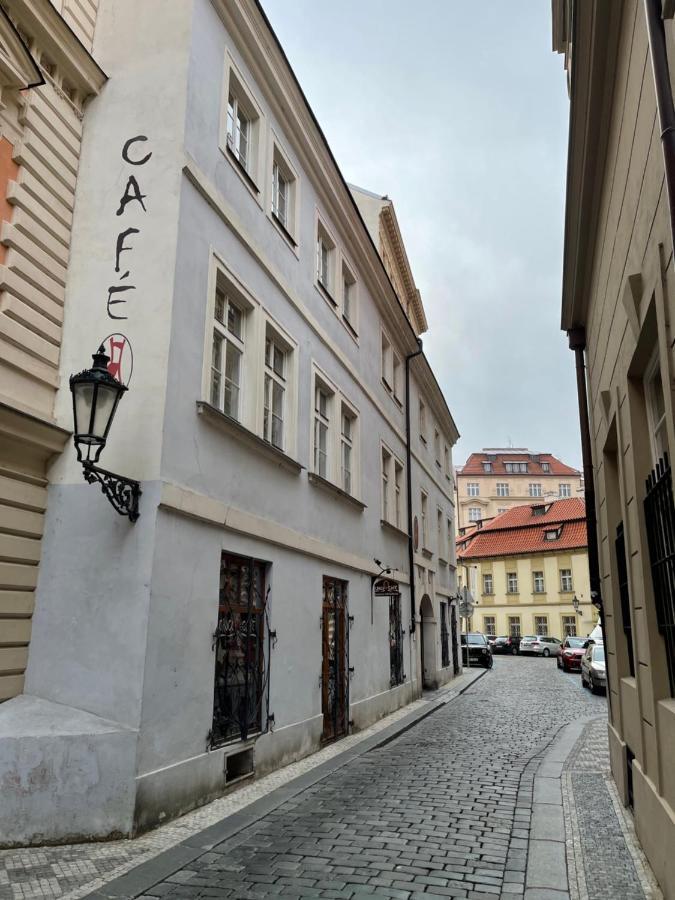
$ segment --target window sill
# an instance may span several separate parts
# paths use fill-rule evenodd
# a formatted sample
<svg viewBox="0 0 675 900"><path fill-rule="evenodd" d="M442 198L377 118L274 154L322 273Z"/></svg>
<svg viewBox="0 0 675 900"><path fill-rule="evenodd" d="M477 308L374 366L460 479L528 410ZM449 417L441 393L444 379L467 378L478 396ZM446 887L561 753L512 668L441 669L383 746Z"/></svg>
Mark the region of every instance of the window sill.
<svg viewBox="0 0 675 900"><path fill-rule="evenodd" d="M280 232L282 236L291 246L295 251L298 245L291 234L283 223L273 210L270 215L273 222L276 227Z"/></svg>
<svg viewBox="0 0 675 900"><path fill-rule="evenodd" d="M210 423L232 437L263 455L280 466L295 474L299 473L304 467L298 462L283 451L273 446L240 423L205 401L197 401L197 410L199 415L203 415Z"/></svg>
<svg viewBox="0 0 675 900"><path fill-rule="evenodd" d="M448 566L448 562L447 559L446 559L440 555L438 555L438 562L444 566Z"/></svg>
<svg viewBox="0 0 675 900"><path fill-rule="evenodd" d="M402 539L408 540L408 534L397 526L384 519L379 520L382 527L391 532L398 537Z"/></svg>
<svg viewBox="0 0 675 900"><path fill-rule="evenodd" d="M315 283L316 288L324 299L329 303L331 307L334 311L338 309L338 304L329 291L318 279Z"/></svg>
<svg viewBox="0 0 675 900"><path fill-rule="evenodd" d="M247 186L255 195L257 200L260 193L259 189L245 167L240 161L237 155L231 147L228 140L226 143L226 153L227 157L231 162L237 172L242 178Z"/></svg>
<svg viewBox="0 0 675 900"><path fill-rule="evenodd" d="M342 321L344 326L347 330L350 335L354 340L358 342L358 333L348 319L347 319L343 313L342 317Z"/></svg>
<svg viewBox="0 0 675 900"><path fill-rule="evenodd" d="M427 559L431 559L433 556L433 552L430 550L423 547L421 550L422 555Z"/></svg>
<svg viewBox="0 0 675 900"><path fill-rule="evenodd" d="M352 505L361 511L367 509L366 504L359 500L336 485L314 472L308 472L308 478L310 483L336 496Z"/></svg>

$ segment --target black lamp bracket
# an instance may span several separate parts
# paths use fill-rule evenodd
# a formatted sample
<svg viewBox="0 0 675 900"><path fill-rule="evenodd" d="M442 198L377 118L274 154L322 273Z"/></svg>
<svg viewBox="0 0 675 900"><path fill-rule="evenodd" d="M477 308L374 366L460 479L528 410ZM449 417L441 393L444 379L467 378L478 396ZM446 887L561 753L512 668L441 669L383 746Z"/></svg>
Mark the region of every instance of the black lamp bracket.
<svg viewBox="0 0 675 900"><path fill-rule="evenodd" d="M99 483L102 491L113 507L120 515L127 516L133 524L139 517L139 500L142 493L139 482L123 477L85 461L83 465L84 480L91 484Z"/></svg>

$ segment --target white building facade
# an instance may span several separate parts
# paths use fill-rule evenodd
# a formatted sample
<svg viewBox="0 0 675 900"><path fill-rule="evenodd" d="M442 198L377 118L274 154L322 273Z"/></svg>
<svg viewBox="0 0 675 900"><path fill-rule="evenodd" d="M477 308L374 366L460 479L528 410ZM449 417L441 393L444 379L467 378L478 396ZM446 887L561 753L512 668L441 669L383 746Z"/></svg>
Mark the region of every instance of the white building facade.
<svg viewBox="0 0 675 900"><path fill-rule="evenodd" d="M134 524L116 515L101 493L85 482L71 445L53 464L24 693L0 706L0 845L131 835L217 796L242 776L270 771L377 719L457 674L452 446L459 435L418 341L419 326L400 297L263 12L253 0L101 0L93 51L109 82L86 110L68 279L57 422L72 431L72 405L67 376L89 366L89 356L103 342L114 373L128 385L100 464L141 483L140 518Z"/></svg>

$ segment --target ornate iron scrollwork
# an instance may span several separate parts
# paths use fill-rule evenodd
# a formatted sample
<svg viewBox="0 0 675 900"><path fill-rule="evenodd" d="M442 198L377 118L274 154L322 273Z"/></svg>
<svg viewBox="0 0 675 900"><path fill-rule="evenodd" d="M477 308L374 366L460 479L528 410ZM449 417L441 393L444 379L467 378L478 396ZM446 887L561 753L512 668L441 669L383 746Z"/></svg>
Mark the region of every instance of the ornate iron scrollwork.
<svg viewBox="0 0 675 900"><path fill-rule="evenodd" d="M102 491L113 507L120 515L127 516L133 524L139 517L139 500L142 493L139 482L124 477L98 467L89 462L83 462L83 472L85 481L91 484L99 483Z"/></svg>

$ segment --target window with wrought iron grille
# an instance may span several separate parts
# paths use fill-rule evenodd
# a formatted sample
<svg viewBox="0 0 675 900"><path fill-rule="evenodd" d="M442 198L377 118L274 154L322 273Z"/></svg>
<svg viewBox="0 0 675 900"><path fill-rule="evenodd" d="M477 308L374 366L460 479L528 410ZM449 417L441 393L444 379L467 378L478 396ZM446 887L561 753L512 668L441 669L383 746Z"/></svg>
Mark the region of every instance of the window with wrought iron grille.
<svg viewBox="0 0 675 900"><path fill-rule="evenodd" d="M284 427L287 361L287 351L274 333L268 332L265 347L264 408L263 435L264 439L279 449L284 449Z"/></svg>
<svg viewBox="0 0 675 900"><path fill-rule="evenodd" d="M534 497L542 497L542 485L539 483L529 483L529 496Z"/></svg>
<svg viewBox="0 0 675 900"><path fill-rule="evenodd" d="M509 497L509 487L508 483L496 483L496 493L498 497Z"/></svg>
<svg viewBox="0 0 675 900"><path fill-rule="evenodd" d="M314 472L324 478L328 478L329 429L330 425L330 412L332 397L327 388L317 382L315 389L314 424Z"/></svg>
<svg viewBox="0 0 675 900"><path fill-rule="evenodd" d="M493 574L489 573L484 573L483 576L483 593L491 596L494 592Z"/></svg>
<svg viewBox="0 0 675 900"><path fill-rule="evenodd" d="M561 618L562 623L563 639L566 637L572 637L577 636L577 629L576 616L572 615L563 615Z"/></svg>
<svg viewBox="0 0 675 900"><path fill-rule="evenodd" d="M217 630L214 634L215 664L215 676L213 722L209 738L210 747L219 746L232 740L242 740L267 729L266 693L269 676L269 628L265 626L269 591L266 576L266 564L262 561L225 553L221 557L220 583Z"/></svg>
<svg viewBox="0 0 675 900"><path fill-rule="evenodd" d="M490 636L496 636L496 616L483 616L483 631L485 635Z"/></svg>
<svg viewBox="0 0 675 900"><path fill-rule="evenodd" d="M572 569L560 569L560 588L561 592L570 592L573 590L572 575Z"/></svg>
<svg viewBox="0 0 675 900"><path fill-rule="evenodd" d="M548 636L548 617L545 615L534 615L534 629L536 635L544 637Z"/></svg>
<svg viewBox="0 0 675 900"><path fill-rule="evenodd" d="M533 587L534 593L542 593L545 591L544 580L544 571L533 571Z"/></svg>
<svg viewBox="0 0 675 900"><path fill-rule="evenodd" d="M244 354L244 343L245 313L244 308L233 299L231 292L222 281L216 288L215 297L210 387L210 403L232 418L239 420L242 382L242 362Z"/></svg>
<svg viewBox="0 0 675 900"><path fill-rule="evenodd" d="M390 657L390 683L392 687L401 684L405 679L403 660L403 628L401 614L401 604L400 595L390 595L389 600L389 635Z"/></svg>
<svg viewBox="0 0 675 900"><path fill-rule="evenodd" d="M509 572L507 575L507 593L518 593L518 578L517 573Z"/></svg>
<svg viewBox="0 0 675 900"><path fill-rule="evenodd" d="M508 616L507 620L508 624L509 636L512 637L521 637L521 623L520 616Z"/></svg>
<svg viewBox="0 0 675 900"><path fill-rule="evenodd" d="M480 494L480 488L479 483L467 483L467 495L470 497L478 497Z"/></svg>
<svg viewBox="0 0 675 900"><path fill-rule="evenodd" d="M446 602L440 601L441 625L440 631L441 643L441 657L442 667L445 668L450 665L450 646L448 626L447 606Z"/></svg>

